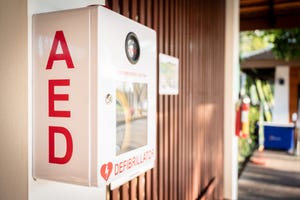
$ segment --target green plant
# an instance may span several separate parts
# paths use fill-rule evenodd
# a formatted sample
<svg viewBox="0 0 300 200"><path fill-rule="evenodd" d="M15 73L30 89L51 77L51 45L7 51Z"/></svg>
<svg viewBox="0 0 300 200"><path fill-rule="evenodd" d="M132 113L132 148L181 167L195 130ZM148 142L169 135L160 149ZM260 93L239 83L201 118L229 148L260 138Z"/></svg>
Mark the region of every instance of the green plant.
<svg viewBox="0 0 300 200"><path fill-rule="evenodd" d="M271 41L274 45L272 49L273 52L276 58L281 59L288 61L292 60L293 59L300 58L300 29L298 28L293 28L295 29L283 30L273 30L274 37L273 42L271 39Z"/></svg>
<svg viewBox="0 0 300 200"><path fill-rule="evenodd" d="M246 31L240 33L240 57L243 58L243 55L247 53L262 49L271 48L275 58L280 59L287 61L300 58L300 28L296 28L292 29L282 29L266 30Z"/></svg>

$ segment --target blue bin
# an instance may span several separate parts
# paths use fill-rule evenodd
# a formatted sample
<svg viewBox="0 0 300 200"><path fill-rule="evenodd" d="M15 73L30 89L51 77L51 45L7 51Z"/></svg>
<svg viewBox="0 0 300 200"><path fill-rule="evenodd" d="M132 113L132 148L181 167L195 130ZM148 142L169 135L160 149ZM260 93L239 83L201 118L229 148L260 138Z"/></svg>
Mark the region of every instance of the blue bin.
<svg viewBox="0 0 300 200"><path fill-rule="evenodd" d="M294 145L294 124L290 123L288 124L268 123L264 123L264 147L267 149L289 150L292 150Z"/></svg>

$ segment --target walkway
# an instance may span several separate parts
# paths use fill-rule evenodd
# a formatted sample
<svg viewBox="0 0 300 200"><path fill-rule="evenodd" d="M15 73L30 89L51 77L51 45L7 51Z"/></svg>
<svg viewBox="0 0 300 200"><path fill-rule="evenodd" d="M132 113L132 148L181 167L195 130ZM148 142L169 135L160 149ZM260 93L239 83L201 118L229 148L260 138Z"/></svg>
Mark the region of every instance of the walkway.
<svg viewBox="0 0 300 200"><path fill-rule="evenodd" d="M257 151L255 152L245 168L239 180L238 184L239 190L238 194L239 200L300 200L300 156L296 157L285 152L281 151L274 151L266 150L261 153Z"/></svg>

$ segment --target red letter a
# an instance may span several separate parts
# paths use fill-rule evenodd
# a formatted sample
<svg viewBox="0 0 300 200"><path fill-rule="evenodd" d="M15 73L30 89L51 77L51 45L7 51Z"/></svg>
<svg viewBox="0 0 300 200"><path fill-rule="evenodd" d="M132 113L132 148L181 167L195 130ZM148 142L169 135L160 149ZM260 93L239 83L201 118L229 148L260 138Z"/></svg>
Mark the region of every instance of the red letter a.
<svg viewBox="0 0 300 200"><path fill-rule="evenodd" d="M52 69L53 63L56 60L65 60L66 63L68 68L74 68L74 65L72 61L68 47L64 36L63 31L56 31L52 46L48 60L46 68L48 71L48 69ZM56 53L59 41L61 46L62 52L63 53L59 54Z"/></svg>
<svg viewBox="0 0 300 200"><path fill-rule="evenodd" d="M70 133L67 129L63 127L49 126L49 163L64 164L66 163L71 159L73 150L73 146L72 137ZM64 156L62 157L56 157L55 154L55 133L59 134L57 133L63 134L66 140L66 152Z"/></svg>

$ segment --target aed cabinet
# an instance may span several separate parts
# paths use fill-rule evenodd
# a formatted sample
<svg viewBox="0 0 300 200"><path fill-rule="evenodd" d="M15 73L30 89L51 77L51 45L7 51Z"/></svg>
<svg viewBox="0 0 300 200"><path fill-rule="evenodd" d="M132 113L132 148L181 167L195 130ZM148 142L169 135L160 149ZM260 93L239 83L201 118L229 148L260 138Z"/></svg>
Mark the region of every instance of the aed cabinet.
<svg viewBox="0 0 300 200"><path fill-rule="evenodd" d="M33 16L33 141L33 177L38 178L90 186L97 186L110 184L114 188L150 169L154 166L156 151L156 56L156 34L153 30L101 6L93 6L78 9L38 14Z"/></svg>

